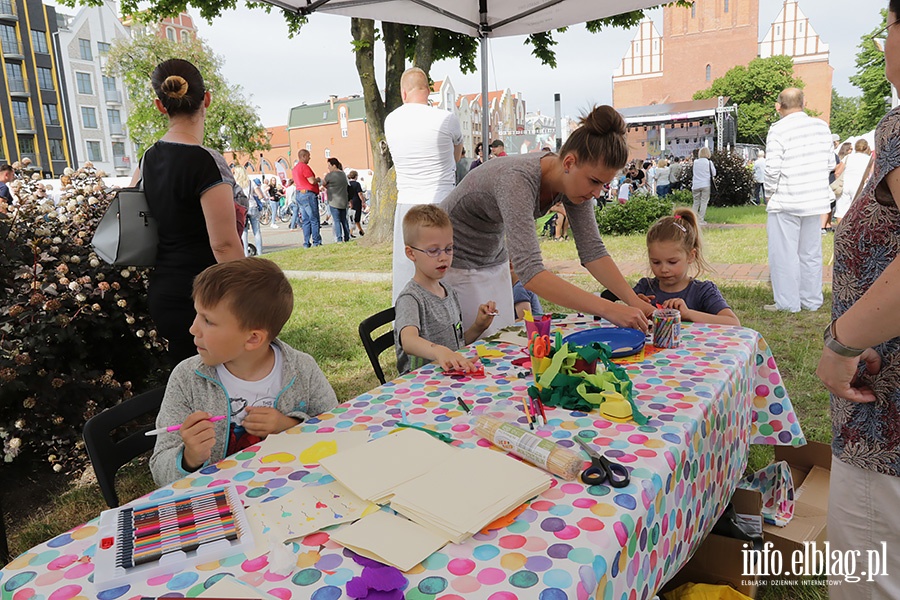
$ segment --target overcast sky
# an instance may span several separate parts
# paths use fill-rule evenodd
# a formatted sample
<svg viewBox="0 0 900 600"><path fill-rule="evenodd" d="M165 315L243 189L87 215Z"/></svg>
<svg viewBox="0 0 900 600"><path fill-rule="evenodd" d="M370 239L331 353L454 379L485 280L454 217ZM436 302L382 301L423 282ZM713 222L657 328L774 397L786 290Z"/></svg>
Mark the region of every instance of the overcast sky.
<svg viewBox="0 0 900 600"><path fill-rule="evenodd" d="M242 9L227 12L210 24L193 11L200 34L224 60L224 73L229 82L241 85L258 107L264 124L269 127L286 124L290 108L299 104L325 101L330 94L345 96L361 92L350 41L349 18L315 14L297 37L289 38L280 12ZM527 110L553 115L553 94L561 93L563 115L576 116L594 104L610 104L612 99L612 72L619 64L635 32L611 29L598 34L590 34L580 25L557 37L557 69L542 66L523 43L524 37L491 39L489 84L491 90L507 88L524 94ZM799 6L809 19L811 26L830 47L830 62L834 69L833 85L841 95L858 96L860 92L847 79L855 73L855 57L861 36L873 30L880 21L879 11L887 6L887 0L800 0ZM435 81L450 76L458 93L480 92L480 74L463 75L454 61L443 61L432 65L431 76ZM760 0L760 40L780 11L784 0ZM662 32L662 10L649 13ZM379 85L384 86L382 68L378 73ZM376 55L376 68L383 64L383 58Z"/></svg>

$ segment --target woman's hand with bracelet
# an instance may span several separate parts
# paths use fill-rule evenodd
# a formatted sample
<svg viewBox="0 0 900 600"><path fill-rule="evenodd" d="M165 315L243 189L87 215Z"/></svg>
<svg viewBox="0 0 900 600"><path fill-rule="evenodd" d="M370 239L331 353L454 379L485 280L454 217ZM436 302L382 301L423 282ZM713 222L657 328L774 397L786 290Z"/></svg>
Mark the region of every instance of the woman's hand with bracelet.
<svg viewBox="0 0 900 600"><path fill-rule="evenodd" d="M860 372L860 361L864 363L866 372L871 375L877 374L881 368L881 356L872 348L867 348L862 350L846 346L839 341L835 333L835 325L837 320L833 320L826 329L824 337L825 343L816 373L827 389L836 396L852 402L865 403L873 402L877 399L873 389L866 385L857 385Z"/></svg>

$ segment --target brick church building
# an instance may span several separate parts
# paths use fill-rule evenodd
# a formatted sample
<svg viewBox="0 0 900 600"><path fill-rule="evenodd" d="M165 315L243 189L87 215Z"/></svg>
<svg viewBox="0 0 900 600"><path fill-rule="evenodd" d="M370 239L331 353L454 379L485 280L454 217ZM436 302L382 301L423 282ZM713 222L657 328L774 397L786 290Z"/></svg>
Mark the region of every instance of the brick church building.
<svg viewBox="0 0 900 600"><path fill-rule="evenodd" d="M633 147L652 146L651 140L660 138L659 128L672 127L676 124L664 118L658 105L677 105L678 115L693 115L680 125L701 132L686 143L703 145L711 137L701 137L713 121L714 107L692 105L693 94L710 86L715 79L723 76L735 66L748 64L753 59L781 55L791 56L794 63L794 75L804 81L807 107L817 112L819 117L828 122L830 118L833 68L829 65L829 46L822 42L795 0L786 0L761 42L759 38L759 0L696 0L690 8L669 6L663 9L662 33L651 19L642 22L613 77L613 105L625 114L630 126L630 141ZM659 153L659 147L646 153L649 157ZM643 113L656 116L648 119L641 119Z"/></svg>

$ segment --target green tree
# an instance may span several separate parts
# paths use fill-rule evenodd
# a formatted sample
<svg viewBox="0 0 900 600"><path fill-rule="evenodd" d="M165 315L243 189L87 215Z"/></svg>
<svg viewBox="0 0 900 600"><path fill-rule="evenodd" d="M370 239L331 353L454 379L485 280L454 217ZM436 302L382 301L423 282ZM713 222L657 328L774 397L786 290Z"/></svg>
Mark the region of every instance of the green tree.
<svg viewBox="0 0 900 600"><path fill-rule="evenodd" d="M107 70L124 81L130 100L130 106L127 121L130 137L138 147L139 155L161 137L168 127L168 118L157 110L153 101L156 97L150 84L151 73L159 63L171 58L182 58L194 64L203 75L207 89L211 90L212 100L206 115L204 144L221 152L228 150L251 153L257 150L270 148L267 136L256 110L243 95L240 87L229 84L221 73L222 62L202 40L172 41L151 35L142 35L130 40L116 42L110 50Z"/></svg>
<svg viewBox="0 0 900 600"><path fill-rule="evenodd" d="M856 74L849 78L850 82L863 92L859 114L859 124L863 132L873 129L887 112L891 93L890 84L886 78L884 52L878 48L871 36L887 24L887 10L881 10L881 22L868 34L863 36L858 46L859 50L856 56Z"/></svg>
<svg viewBox="0 0 900 600"><path fill-rule="evenodd" d="M832 93L832 103L830 125L832 132L840 136L842 140L852 136L859 136L868 130L860 123L860 112L862 104L860 97L846 97L839 95L837 91L833 88Z"/></svg>
<svg viewBox="0 0 900 600"><path fill-rule="evenodd" d="M729 102L738 104L737 139L739 143L765 144L766 135L771 124L779 118L774 107L779 92L789 87L804 87L804 83L793 75L793 63L790 57L781 55L767 58L758 58L753 60L746 66L738 66L731 69L723 76L714 80L708 89L699 91L694 94L694 99L704 99L724 96L729 98Z"/></svg>
<svg viewBox="0 0 900 600"><path fill-rule="evenodd" d="M396 204L396 183L392 168L393 164L384 136L384 120L386 115L401 104L399 81L408 60L428 73L434 61L456 59L463 73L475 71L478 42L472 37L431 27L401 25L382 21L379 29L373 20L352 18L350 24L358 74L363 88L372 154L374 158L375 186L371 208L373 215L365 241L384 241L392 238L394 208ZM223 12L238 7L238 0L152 0L148 3L137 0L121 0L122 14L137 14L143 9L148 20L176 15L190 7L197 9L208 22ZM525 44L532 46L532 52L542 63L555 67L555 34L565 32L566 27L555 31L539 33L527 37ZM629 28L637 25L644 17L644 11L638 10L586 23L588 29L596 34L606 27ZM294 11L281 10L292 35L297 35L308 20ZM377 41L384 45L384 86L378 86L374 56ZM60 0L71 7L77 4L98 5L104 0ZM247 1L247 7L271 10L272 5ZM692 1L678 0L667 4L689 7Z"/></svg>

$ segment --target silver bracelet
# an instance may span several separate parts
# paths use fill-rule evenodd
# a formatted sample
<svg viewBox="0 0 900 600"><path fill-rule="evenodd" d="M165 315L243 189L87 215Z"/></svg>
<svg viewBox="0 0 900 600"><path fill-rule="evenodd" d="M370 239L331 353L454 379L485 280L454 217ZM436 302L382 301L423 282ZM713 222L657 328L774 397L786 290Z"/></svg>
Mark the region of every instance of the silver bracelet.
<svg viewBox="0 0 900 600"><path fill-rule="evenodd" d="M838 341L834 334L834 328L837 319L833 319L829 324L824 331L824 340L825 346L837 354L844 357L857 357L861 355L865 349L860 349L847 346Z"/></svg>

